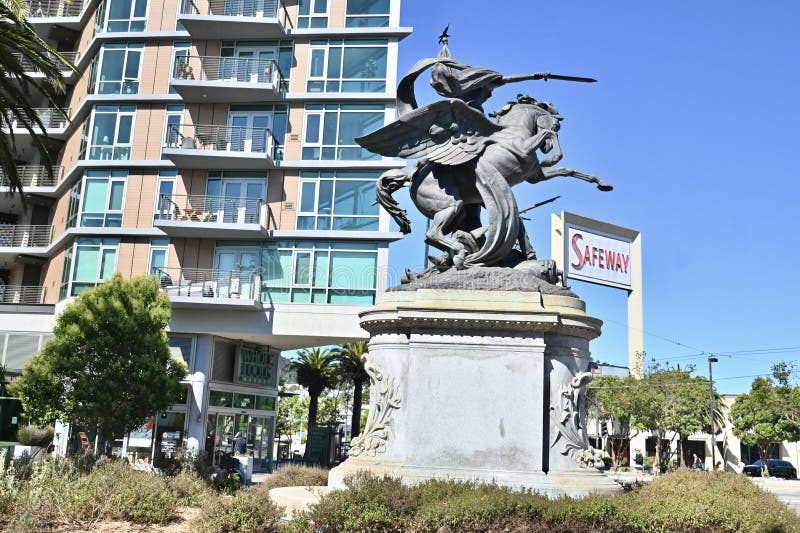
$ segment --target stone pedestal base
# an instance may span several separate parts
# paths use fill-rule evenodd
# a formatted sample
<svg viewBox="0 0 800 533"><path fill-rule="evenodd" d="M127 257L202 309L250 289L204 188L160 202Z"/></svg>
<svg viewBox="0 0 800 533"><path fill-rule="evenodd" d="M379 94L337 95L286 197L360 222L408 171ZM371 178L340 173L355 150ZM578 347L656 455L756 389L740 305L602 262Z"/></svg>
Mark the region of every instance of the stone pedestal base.
<svg viewBox="0 0 800 533"><path fill-rule="evenodd" d="M393 292L382 295L377 305L361 314L361 324L371 335L367 369L372 379L370 416L361 436L353 441L349 459L331 471L329 485L341 487L346 476L361 470L400 477L410 483L436 478L493 482L516 489L528 488L554 497L618 492L621 487L594 468L600 458L588 446L581 416L584 386L588 383L589 340L598 336L601 322L586 315L583 302L576 297L526 292L444 290L421 289L413 292Z"/></svg>

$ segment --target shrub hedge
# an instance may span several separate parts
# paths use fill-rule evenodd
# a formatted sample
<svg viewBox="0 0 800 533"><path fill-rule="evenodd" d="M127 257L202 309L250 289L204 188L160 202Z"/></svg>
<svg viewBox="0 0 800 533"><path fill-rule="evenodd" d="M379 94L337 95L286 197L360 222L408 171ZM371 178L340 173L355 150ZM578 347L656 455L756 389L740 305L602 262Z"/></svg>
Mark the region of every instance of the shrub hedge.
<svg viewBox="0 0 800 533"><path fill-rule="evenodd" d="M491 532L518 533L536 531L559 533L571 531L604 532L730 532L775 533L800 531L800 519L773 495L763 491L741 476L725 473L707 473L683 469L678 472L658 478L642 488L617 496L599 496L576 500L566 498L551 500L537 494L513 492L498 486L446 481L428 481L414 487L405 486L395 479L371 477L362 473L346 481L350 490L333 492L323 497L319 503L287 524L284 531L294 533L318 532L333 533L422 533Z"/></svg>
<svg viewBox="0 0 800 533"><path fill-rule="evenodd" d="M328 476L329 470L317 467L312 467L289 465L276 470L267 477L264 482L257 486L261 490L269 491L274 488L292 486L326 486L328 482Z"/></svg>
<svg viewBox="0 0 800 533"><path fill-rule="evenodd" d="M275 533L279 531L279 526L283 513L283 509L277 506L269 497L267 492L248 488L239 491L233 497L218 497L205 509L195 522L196 529L202 533Z"/></svg>

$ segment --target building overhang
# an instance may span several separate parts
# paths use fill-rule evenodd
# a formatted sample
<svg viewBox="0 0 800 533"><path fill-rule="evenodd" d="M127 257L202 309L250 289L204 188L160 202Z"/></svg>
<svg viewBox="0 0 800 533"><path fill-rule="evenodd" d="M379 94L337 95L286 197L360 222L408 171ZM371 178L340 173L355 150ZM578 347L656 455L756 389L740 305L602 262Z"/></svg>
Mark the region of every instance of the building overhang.
<svg viewBox="0 0 800 533"><path fill-rule="evenodd" d="M182 23L193 39L200 40L215 40L278 39L287 37L286 31L278 18L236 16L188 14L182 14L178 16L178 21Z"/></svg>
<svg viewBox="0 0 800 533"><path fill-rule="evenodd" d="M166 220L155 220L154 227L158 228L171 238L225 239L264 239L270 234L267 229L258 223L220 223Z"/></svg>
<svg viewBox="0 0 800 533"><path fill-rule="evenodd" d="M210 150L179 148L167 148L162 149L162 154L174 163L178 168L193 169L204 169L249 170L257 171L276 167L271 157L262 152L251 152L220 150Z"/></svg>
<svg viewBox="0 0 800 533"><path fill-rule="evenodd" d="M278 87L271 83L263 82L247 82L232 80L222 80L218 81L173 79L171 84L186 103L226 103L230 104L260 102L275 102L283 100L283 96Z"/></svg>

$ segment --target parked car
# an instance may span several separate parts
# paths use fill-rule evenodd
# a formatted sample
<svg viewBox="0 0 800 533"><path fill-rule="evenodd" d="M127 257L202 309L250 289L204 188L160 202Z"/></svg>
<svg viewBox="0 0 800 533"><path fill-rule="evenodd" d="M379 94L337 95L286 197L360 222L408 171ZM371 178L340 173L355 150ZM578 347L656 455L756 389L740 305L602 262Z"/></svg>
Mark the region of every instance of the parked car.
<svg viewBox="0 0 800 533"><path fill-rule="evenodd" d="M770 476L777 477L783 477L787 479L797 479L797 472L795 467L790 462L776 459L767 459L767 469ZM743 469L743 473L749 476L760 477L762 473L763 464L761 460L757 460L753 464L745 466Z"/></svg>

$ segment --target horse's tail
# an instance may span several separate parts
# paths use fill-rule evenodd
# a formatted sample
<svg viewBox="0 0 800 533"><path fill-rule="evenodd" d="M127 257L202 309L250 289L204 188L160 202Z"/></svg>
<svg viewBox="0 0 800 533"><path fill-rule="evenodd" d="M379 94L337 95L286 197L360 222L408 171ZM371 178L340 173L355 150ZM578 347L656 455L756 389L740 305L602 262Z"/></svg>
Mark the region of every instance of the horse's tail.
<svg viewBox="0 0 800 533"><path fill-rule="evenodd" d="M491 265L503 260L511 251L518 237L520 222L515 199L507 180L492 164L480 158L476 167L476 186L483 200L489 215L488 227L485 240L480 250L467 256L465 262L466 266Z"/></svg>
<svg viewBox="0 0 800 533"><path fill-rule="evenodd" d="M398 169L394 169L385 172L379 177L376 183L376 202L384 208L399 226L400 230L403 234L407 234L411 232L410 220L407 216L407 211L400 208L398 203L392 196L393 193L404 186L411 180L409 174Z"/></svg>

